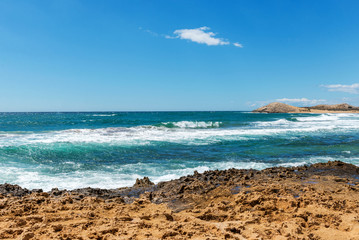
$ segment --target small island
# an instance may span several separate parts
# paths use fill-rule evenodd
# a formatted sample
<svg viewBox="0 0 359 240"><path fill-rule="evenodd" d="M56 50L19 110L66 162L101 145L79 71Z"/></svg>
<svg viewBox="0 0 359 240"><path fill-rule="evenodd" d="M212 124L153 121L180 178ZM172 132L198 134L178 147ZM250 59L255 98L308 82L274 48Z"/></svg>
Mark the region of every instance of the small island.
<svg viewBox="0 0 359 240"><path fill-rule="evenodd" d="M310 107L297 107L293 106L283 103L278 102L274 102L264 106L252 111L252 112L263 113L359 113L359 107L357 107L350 105L346 103L331 105L327 105L323 104Z"/></svg>

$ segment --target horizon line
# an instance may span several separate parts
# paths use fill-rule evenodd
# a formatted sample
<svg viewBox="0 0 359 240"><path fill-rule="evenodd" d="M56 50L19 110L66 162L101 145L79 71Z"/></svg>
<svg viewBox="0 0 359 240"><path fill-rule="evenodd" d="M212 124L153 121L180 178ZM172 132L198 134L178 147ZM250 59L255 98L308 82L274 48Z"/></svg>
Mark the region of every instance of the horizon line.
<svg viewBox="0 0 359 240"><path fill-rule="evenodd" d="M74 111L62 110L60 111L0 111L0 113L88 113L107 112L119 112L117 113L126 112L250 112L253 110L123 110L107 111L108 110L101 111L95 111L97 110L91 111L85 111L79 110L81 111Z"/></svg>

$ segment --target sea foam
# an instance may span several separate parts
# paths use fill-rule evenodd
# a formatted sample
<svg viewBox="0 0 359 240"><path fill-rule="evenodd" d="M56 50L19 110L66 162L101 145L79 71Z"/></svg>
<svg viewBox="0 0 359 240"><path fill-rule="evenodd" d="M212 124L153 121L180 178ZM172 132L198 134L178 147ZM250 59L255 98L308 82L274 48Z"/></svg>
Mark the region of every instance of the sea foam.
<svg viewBox="0 0 359 240"><path fill-rule="evenodd" d="M23 116L25 126L30 122L27 128L18 123L19 118L15 113L9 117L15 118L11 129L5 132L5 126L10 126L9 122L1 119L0 138L0 183L7 182L29 188L41 188L48 190L54 187L71 189L85 187L114 188L133 185L136 179L147 176L156 183L192 174L194 170L201 172L214 169L247 168L261 169L276 166L295 166L331 160L342 160L349 163L359 164L359 153L357 145L359 141L359 114L278 114L224 113L189 113L162 113L161 117L154 113L131 113L111 115L115 113L85 113L87 114L58 115L58 122L53 120L54 116L45 114L29 115L37 119L31 122L28 115ZM71 123L81 123L77 128ZM67 127L57 129L65 123ZM91 122L95 117L99 121ZM193 119L204 119L199 122Z"/></svg>
<svg viewBox="0 0 359 240"><path fill-rule="evenodd" d="M256 137L272 135L283 135L297 133L303 133L323 131L330 132L338 132L359 129L359 117L343 114L338 116L327 114L323 114L318 116L296 117L297 121L291 121L284 119L280 119L272 121L257 121L248 126L243 126L226 128L220 127L222 122L197 122L185 121L166 123L162 125L170 124L177 127L170 128L165 126L146 125L131 127L114 127L91 129L73 129L57 131L18 133L4 132L0 134L0 146L17 146L33 144L72 143L103 143L128 146L133 145L143 145L156 144L159 142L167 142L171 143L203 145L216 143L216 142L233 140L242 141ZM351 119L344 119L349 117Z"/></svg>

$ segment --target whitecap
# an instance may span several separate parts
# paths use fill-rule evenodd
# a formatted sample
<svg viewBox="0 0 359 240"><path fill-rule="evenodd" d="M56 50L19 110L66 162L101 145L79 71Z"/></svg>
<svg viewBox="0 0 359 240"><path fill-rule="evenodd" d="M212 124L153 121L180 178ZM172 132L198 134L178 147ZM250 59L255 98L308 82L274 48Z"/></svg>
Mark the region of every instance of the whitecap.
<svg viewBox="0 0 359 240"><path fill-rule="evenodd" d="M208 121L210 122L200 121L181 121L177 122L165 122L161 124L167 127L168 126L172 126L180 128L219 128L222 123L223 122L214 122Z"/></svg>

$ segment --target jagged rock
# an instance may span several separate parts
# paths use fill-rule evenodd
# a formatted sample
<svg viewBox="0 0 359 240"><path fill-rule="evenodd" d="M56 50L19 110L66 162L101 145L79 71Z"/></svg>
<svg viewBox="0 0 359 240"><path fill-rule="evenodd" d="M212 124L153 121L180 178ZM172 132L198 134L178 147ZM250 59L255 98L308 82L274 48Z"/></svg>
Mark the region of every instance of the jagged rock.
<svg viewBox="0 0 359 240"><path fill-rule="evenodd" d="M135 184L132 186L135 188L142 188L149 187L154 185L154 183L150 181L151 180L147 177L142 178L144 179L138 179L137 177Z"/></svg>
<svg viewBox="0 0 359 240"><path fill-rule="evenodd" d="M14 185L6 183L4 184L0 184L0 194L6 195L10 194L14 196L21 197L31 193L31 191L25 188L23 188L18 185Z"/></svg>
<svg viewBox="0 0 359 240"><path fill-rule="evenodd" d="M338 161L295 167L274 167L263 170L243 169L216 170L197 173L155 185L147 178L138 180L137 185L150 185L146 188L136 187L109 189L86 188L68 191L55 189L47 193L32 192L21 197L13 196L12 191L16 192L24 190L16 185L0 185L7 195L0 195L0 239L123 239L251 239L357 239L359 224L357 220L359 209L359 181L358 177L359 167ZM120 195L133 197L144 191L147 191L138 198L128 202L120 198L112 198ZM79 199L74 197L82 195Z"/></svg>

